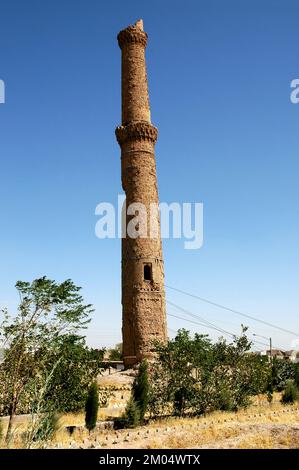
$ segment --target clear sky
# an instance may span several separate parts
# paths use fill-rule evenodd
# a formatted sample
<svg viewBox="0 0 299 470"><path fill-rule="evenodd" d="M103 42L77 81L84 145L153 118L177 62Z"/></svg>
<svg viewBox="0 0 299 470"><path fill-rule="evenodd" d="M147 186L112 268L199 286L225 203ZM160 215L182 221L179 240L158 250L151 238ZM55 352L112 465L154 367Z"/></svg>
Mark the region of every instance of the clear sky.
<svg viewBox="0 0 299 470"><path fill-rule="evenodd" d="M116 39L117 32L142 17L149 36L147 60L153 123L159 127L159 138L156 149L160 199L166 202L204 202L204 246L199 250L184 250L182 239L163 242L167 284L223 304L298 332L299 230L298 206L299 106L290 102L290 82L299 76L299 63L297 54L299 5L297 0L278 1L274 0L141 1L55 0L0 0L0 77L6 84L6 103L0 105L1 210L0 255L0 303L15 311L18 300L14 286L16 280L30 280L43 275L61 281L68 277L82 287L85 299L95 305L94 319L87 333L89 343L94 346L111 345L120 340L121 315L120 296L120 240L98 240L95 235L95 206L102 201L114 202L121 191L120 170L120 152L113 130L120 122L120 52ZM166 298L232 332L240 332L241 317L168 290ZM256 334L273 337L274 345L291 348L291 341L296 338L252 321L245 321ZM184 326L195 332L196 326L170 316L169 327L173 330ZM200 331L210 333L215 338L218 333L199 327ZM170 306L169 313L183 315Z"/></svg>

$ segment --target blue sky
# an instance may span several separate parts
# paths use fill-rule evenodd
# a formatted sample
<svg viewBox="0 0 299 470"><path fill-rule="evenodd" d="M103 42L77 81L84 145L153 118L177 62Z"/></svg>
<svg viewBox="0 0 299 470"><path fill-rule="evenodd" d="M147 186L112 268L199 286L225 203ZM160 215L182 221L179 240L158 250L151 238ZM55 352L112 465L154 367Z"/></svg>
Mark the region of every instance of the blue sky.
<svg viewBox="0 0 299 470"><path fill-rule="evenodd" d="M166 202L204 202L204 246L199 250L184 250L182 240L165 240L163 244L167 284L221 303L298 332L299 227L298 206L299 105L290 103L290 82L299 76L299 65L297 52L299 4L295 0L233 1L124 1L69 0L33 1L2 0L0 6L0 77L6 84L6 103L0 106L1 209L0 282L0 303L15 311L18 299L14 287L16 280L30 280L43 275L62 281L69 277L82 287L85 299L95 305L96 310L87 335L92 346L112 345L120 340L121 313L120 300L120 240L98 240L95 235L95 206L102 201L115 202L121 190L120 173L120 153L113 130L120 122L120 52L116 39L117 32L142 17L149 36L147 55L152 121L160 129L156 152L160 199ZM167 299L233 332L240 332L241 317L167 290ZM294 337L249 320L250 331L266 336L273 336L274 345L290 348ZM170 316L169 327L173 330L184 326L195 332L196 326ZM201 328L215 337L217 333ZM180 314L170 307L169 313Z"/></svg>

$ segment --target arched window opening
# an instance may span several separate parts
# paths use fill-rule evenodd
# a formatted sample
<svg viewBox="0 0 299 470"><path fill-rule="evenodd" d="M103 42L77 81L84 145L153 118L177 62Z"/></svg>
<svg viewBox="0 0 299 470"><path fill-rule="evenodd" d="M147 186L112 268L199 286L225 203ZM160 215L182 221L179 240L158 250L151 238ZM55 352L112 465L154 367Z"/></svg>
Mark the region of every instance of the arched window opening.
<svg viewBox="0 0 299 470"><path fill-rule="evenodd" d="M146 264L145 266L144 264L144 280L147 281L151 281L152 279L152 270L151 265Z"/></svg>

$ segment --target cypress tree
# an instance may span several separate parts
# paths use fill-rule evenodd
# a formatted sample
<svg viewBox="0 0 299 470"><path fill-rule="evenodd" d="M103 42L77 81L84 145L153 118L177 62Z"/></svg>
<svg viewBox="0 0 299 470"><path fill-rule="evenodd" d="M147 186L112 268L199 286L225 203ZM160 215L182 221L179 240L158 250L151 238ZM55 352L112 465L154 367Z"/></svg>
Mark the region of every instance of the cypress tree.
<svg viewBox="0 0 299 470"><path fill-rule="evenodd" d="M125 414L127 422L127 427L132 428L134 428L140 424L140 411L138 406L133 397L131 397L127 405Z"/></svg>
<svg viewBox="0 0 299 470"><path fill-rule="evenodd" d="M89 389L85 408L85 420L86 428L90 431L95 428L97 420L98 409L99 405L99 398L98 387L96 382L92 383Z"/></svg>
<svg viewBox="0 0 299 470"><path fill-rule="evenodd" d="M140 364L138 374L134 381L133 386L133 398L140 411L140 420L141 424L144 420L144 417L147 410L149 399L149 389L148 368L147 361L143 360Z"/></svg>
<svg viewBox="0 0 299 470"><path fill-rule="evenodd" d="M298 389L299 389L299 363L298 361L295 365L295 384Z"/></svg>

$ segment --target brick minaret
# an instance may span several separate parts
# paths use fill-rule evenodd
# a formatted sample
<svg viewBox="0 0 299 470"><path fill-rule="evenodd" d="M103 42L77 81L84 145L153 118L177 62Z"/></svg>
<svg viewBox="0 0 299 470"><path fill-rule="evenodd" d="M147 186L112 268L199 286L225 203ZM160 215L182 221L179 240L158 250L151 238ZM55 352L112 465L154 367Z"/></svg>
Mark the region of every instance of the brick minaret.
<svg viewBox="0 0 299 470"><path fill-rule="evenodd" d="M143 30L143 23L140 19L134 26L130 26L118 33L118 42L122 52L122 125L116 129L116 136L121 149L122 179L122 185L126 195L126 207L133 203L143 203L147 210L146 220L148 231L146 236L137 235L136 239L128 236L122 240L122 265L123 353L125 365L131 365L139 361L143 358L151 356L151 345L153 340L166 341L166 315L165 308L164 275L159 215L155 215L158 229L155 237L150 237L149 233L150 221L150 203L158 203L158 195L155 156L154 150L158 131L151 123L145 57L145 49L147 41L147 35ZM127 226L134 215L126 215Z"/></svg>

